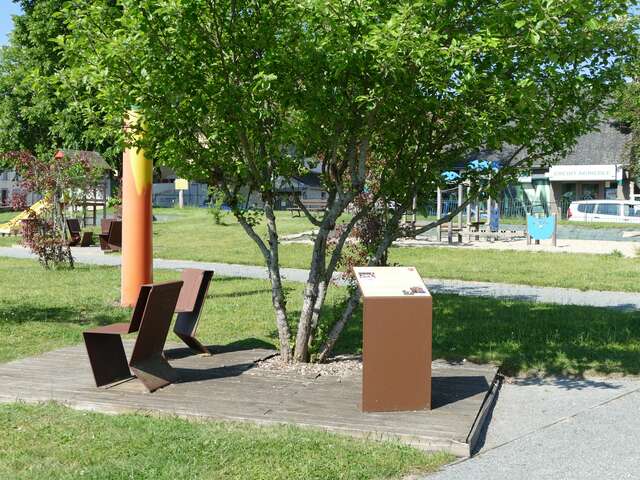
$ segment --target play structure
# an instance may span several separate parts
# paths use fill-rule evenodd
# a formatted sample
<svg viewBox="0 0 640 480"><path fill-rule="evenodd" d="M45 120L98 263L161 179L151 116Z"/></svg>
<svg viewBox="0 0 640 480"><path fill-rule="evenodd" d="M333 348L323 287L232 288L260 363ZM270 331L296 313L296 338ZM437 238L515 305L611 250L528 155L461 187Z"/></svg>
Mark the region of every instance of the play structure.
<svg viewBox="0 0 640 480"><path fill-rule="evenodd" d="M466 209L462 209L457 215L448 222L443 223L436 227L436 237L440 243L445 235L448 243L452 244L455 237L459 243L482 239L491 240L508 240L525 237L525 232L521 230L508 229L500 228L500 210L497 204L490 196L484 200L468 203ZM462 206L469 194L470 187L462 184L449 189L437 189L436 206L435 216L438 221L454 209ZM445 196L450 199L445 201ZM413 220L415 223L415 212Z"/></svg>
<svg viewBox="0 0 640 480"><path fill-rule="evenodd" d="M557 214L553 214L549 216L541 216L527 215L527 229L526 233L527 243L529 246L534 239L535 244L539 244L541 240L551 240L554 247L557 246Z"/></svg>
<svg viewBox="0 0 640 480"><path fill-rule="evenodd" d="M29 218L32 213L37 215L40 213L50 205L49 201L42 199L35 203L30 207L19 213L9 221L0 225L0 234L4 236L5 235L17 234L20 229L21 222Z"/></svg>

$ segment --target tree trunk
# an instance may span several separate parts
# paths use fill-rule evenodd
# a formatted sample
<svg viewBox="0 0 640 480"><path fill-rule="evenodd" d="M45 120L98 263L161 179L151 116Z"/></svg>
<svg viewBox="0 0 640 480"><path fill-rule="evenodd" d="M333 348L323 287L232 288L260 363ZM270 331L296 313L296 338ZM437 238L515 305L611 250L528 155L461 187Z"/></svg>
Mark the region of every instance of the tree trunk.
<svg viewBox="0 0 640 480"><path fill-rule="evenodd" d="M327 249L327 242L330 231L326 221L320 227L314 245L311 266L307 282L306 281L303 300L303 304L299 320L294 355L294 360L300 362L309 362L309 339L311 334L314 314L316 307L322 308L322 305L317 305L317 301L319 297L319 286L325 274L325 257Z"/></svg>
<svg viewBox="0 0 640 480"><path fill-rule="evenodd" d="M342 314L340 319L332 328L318 356L318 362L325 362L331 353L337 341L345 326L352 317L355 310L359 304L360 296L360 291L356 287L353 291Z"/></svg>
<svg viewBox="0 0 640 480"><path fill-rule="evenodd" d="M282 361L287 362L291 361L290 331L287 319L286 300L284 293L280 271L278 241L276 222L272 201L270 200L265 203L264 211L267 222L268 237L270 254L267 262L272 291L272 303L275 311L280 347L280 353Z"/></svg>
<svg viewBox="0 0 640 480"><path fill-rule="evenodd" d="M344 328L352 317L355 310L359 303L360 297L360 292L358 288L354 288L341 317L332 328L318 356L318 361L323 362L328 358ZM369 260L369 266L380 265L386 263L387 253L388 249L396 238L400 222L404 213L405 209L397 209L386 224L383 237L378 247L374 256Z"/></svg>

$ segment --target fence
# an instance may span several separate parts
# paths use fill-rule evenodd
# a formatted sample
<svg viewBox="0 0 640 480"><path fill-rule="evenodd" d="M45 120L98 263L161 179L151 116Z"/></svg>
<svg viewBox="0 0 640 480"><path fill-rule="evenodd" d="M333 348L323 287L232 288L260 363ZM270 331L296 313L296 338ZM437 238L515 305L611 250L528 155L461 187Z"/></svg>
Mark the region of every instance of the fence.
<svg viewBox="0 0 640 480"><path fill-rule="evenodd" d="M556 210L560 214L560 218L566 218L567 212L571 201L568 199L562 199L559 203L551 202L525 202L513 199L504 199L498 202L501 219L512 218L519 218L524 219L529 214L539 214L548 215ZM446 215L456 209L458 205L457 199L445 199L442 203L442 215ZM425 204L419 212L428 217L435 217L437 214L437 206L435 201ZM487 204L485 200L480 202L480 216L486 218L486 210ZM471 209L473 218L476 214L476 204L472 204ZM465 215L466 209L463 212Z"/></svg>
<svg viewBox="0 0 640 480"><path fill-rule="evenodd" d="M179 203L178 197L179 197L177 192L165 192L161 193L152 194L153 207L177 207ZM208 201L208 196L205 192L187 193L186 190L183 194L183 202L184 206L202 207L206 205Z"/></svg>

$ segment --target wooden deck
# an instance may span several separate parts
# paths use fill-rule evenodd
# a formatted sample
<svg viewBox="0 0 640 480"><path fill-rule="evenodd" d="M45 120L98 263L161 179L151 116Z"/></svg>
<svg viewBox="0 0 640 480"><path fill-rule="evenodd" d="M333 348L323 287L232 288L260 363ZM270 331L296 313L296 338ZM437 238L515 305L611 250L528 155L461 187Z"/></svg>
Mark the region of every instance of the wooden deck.
<svg viewBox="0 0 640 480"><path fill-rule="evenodd" d="M469 456L492 403L496 373L495 367L471 365L456 365L440 362L433 363L433 410L389 413L364 413L360 412L361 388L361 373L346 377L326 376L285 375L255 368L255 362L273 355L272 350L258 349L223 352L209 357L193 355L187 349L168 344L167 356L180 375L180 382L150 394L134 379L101 390L95 387L83 344L49 352L45 354L0 365L0 402L23 401L28 402L57 401L75 408L111 413L140 412L225 420L250 421L263 424L288 423L371 439L395 439L426 450L444 450L459 456ZM127 341L126 348L129 353L133 343Z"/></svg>

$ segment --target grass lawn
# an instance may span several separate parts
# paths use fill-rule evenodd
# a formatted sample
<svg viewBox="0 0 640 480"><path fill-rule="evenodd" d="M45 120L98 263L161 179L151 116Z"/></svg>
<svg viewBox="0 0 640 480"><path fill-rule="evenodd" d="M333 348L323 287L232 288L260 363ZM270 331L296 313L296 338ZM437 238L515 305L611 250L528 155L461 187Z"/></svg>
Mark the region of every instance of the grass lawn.
<svg viewBox="0 0 640 480"><path fill-rule="evenodd" d="M459 249L453 248L405 248L391 248L390 261L402 265L415 265L424 277L510 283L594 290L640 292L640 257L632 259L606 255ZM154 209L160 220L154 224L154 254L156 258L175 259L256 265L261 265L265 262L257 247L229 213L224 219L224 225L215 225L212 218L205 209L186 208L182 209ZM280 247L281 264L286 267L308 268L311 251L311 245L287 244ZM278 212L280 236L309 230L314 227L303 217L292 217L289 212ZM0 246L8 246L19 243L19 237L0 237ZM257 228L261 234L265 234L265 227L263 223Z"/></svg>
<svg viewBox="0 0 640 480"><path fill-rule="evenodd" d="M573 254L565 253L526 252L445 248L392 248L389 261L402 265L415 265L425 277L510 283L570 288L619 291L640 291L640 258L629 259L608 255ZM225 226L216 226L204 209L157 209L156 214L170 220L158 222L154 225L154 253L157 258L166 258L259 265L264 263L262 256L255 245L230 215L225 218ZM280 254L282 265L287 267L308 268L311 246L298 244L282 245ZM288 212L277 212L281 235L311 230L312 226L304 218L294 217ZM263 225L258 228L263 234L265 230Z"/></svg>
<svg viewBox="0 0 640 480"><path fill-rule="evenodd" d="M428 454L400 444L356 440L319 431L289 427L267 427L225 422L199 422L170 418L156 418L132 414L114 416L76 411L53 404L34 406L15 404L0 406L0 452L0 478L13 479L142 479L173 480L178 478L231 480L236 479L368 479L397 478L413 472L430 473L454 458L445 454Z"/></svg>
<svg viewBox="0 0 640 480"><path fill-rule="evenodd" d="M534 372L545 374L640 374L640 324L637 313L599 308L553 305L437 294L434 298L433 358L458 360L463 358L482 363L491 362L501 365L506 374L515 375ZM128 320L130 311L118 307L120 272L117 268L80 266L74 271L45 271L35 261L0 259L0 270L5 281L0 282L0 361L6 361L81 342L81 332L90 326ZM214 277L199 327L199 337L205 344L224 345L232 343L248 346L273 347L277 342L268 282L260 280ZM359 315L341 338L336 349L337 353L360 352L362 333ZM344 289L332 288L322 319L325 328L338 315L346 293ZM288 282L289 306L293 326L300 309L302 285ZM157 271L155 280L160 281L179 277L177 272Z"/></svg>
<svg viewBox="0 0 640 480"><path fill-rule="evenodd" d="M430 472L451 460L451 456L427 454L399 444L370 442L289 426L268 427L222 422L201 422L136 415L113 416L75 411L55 404L32 405L14 404L0 405L0 479L105 478L175 479L188 473L188 478L254 479L335 479L398 478L413 472ZM640 374L640 325L637 314L604 309L550 305L446 295L434 296L433 358L500 363L507 374ZM5 361L81 342L81 331L90 326L129 319L129 310L118 307L119 268L79 266L76 270L45 271L33 260L0 259L0 361ZM261 280L214 278L200 323L199 336L205 344L241 344L247 346L274 346L276 339L268 282ZM361 318L357 316L338 343L337 352L360 352L362 336ZM333 289L322 322L327 325L338 312L346 290ZM300 308L301 284L287 284L292 321ZM157 271L156 281L178 278L178 272Z"/></svg>
<svg viewBox="0 0 640 480"><path fill-rule="evenodd" d="M589 290L599 290L640 292L640 257L628 258L612 255L581 254L487 250L456 248L403 248L393 247L390 252L390 262L402 265L414 265L424 277L435 278L520 284Z"/></svg>

